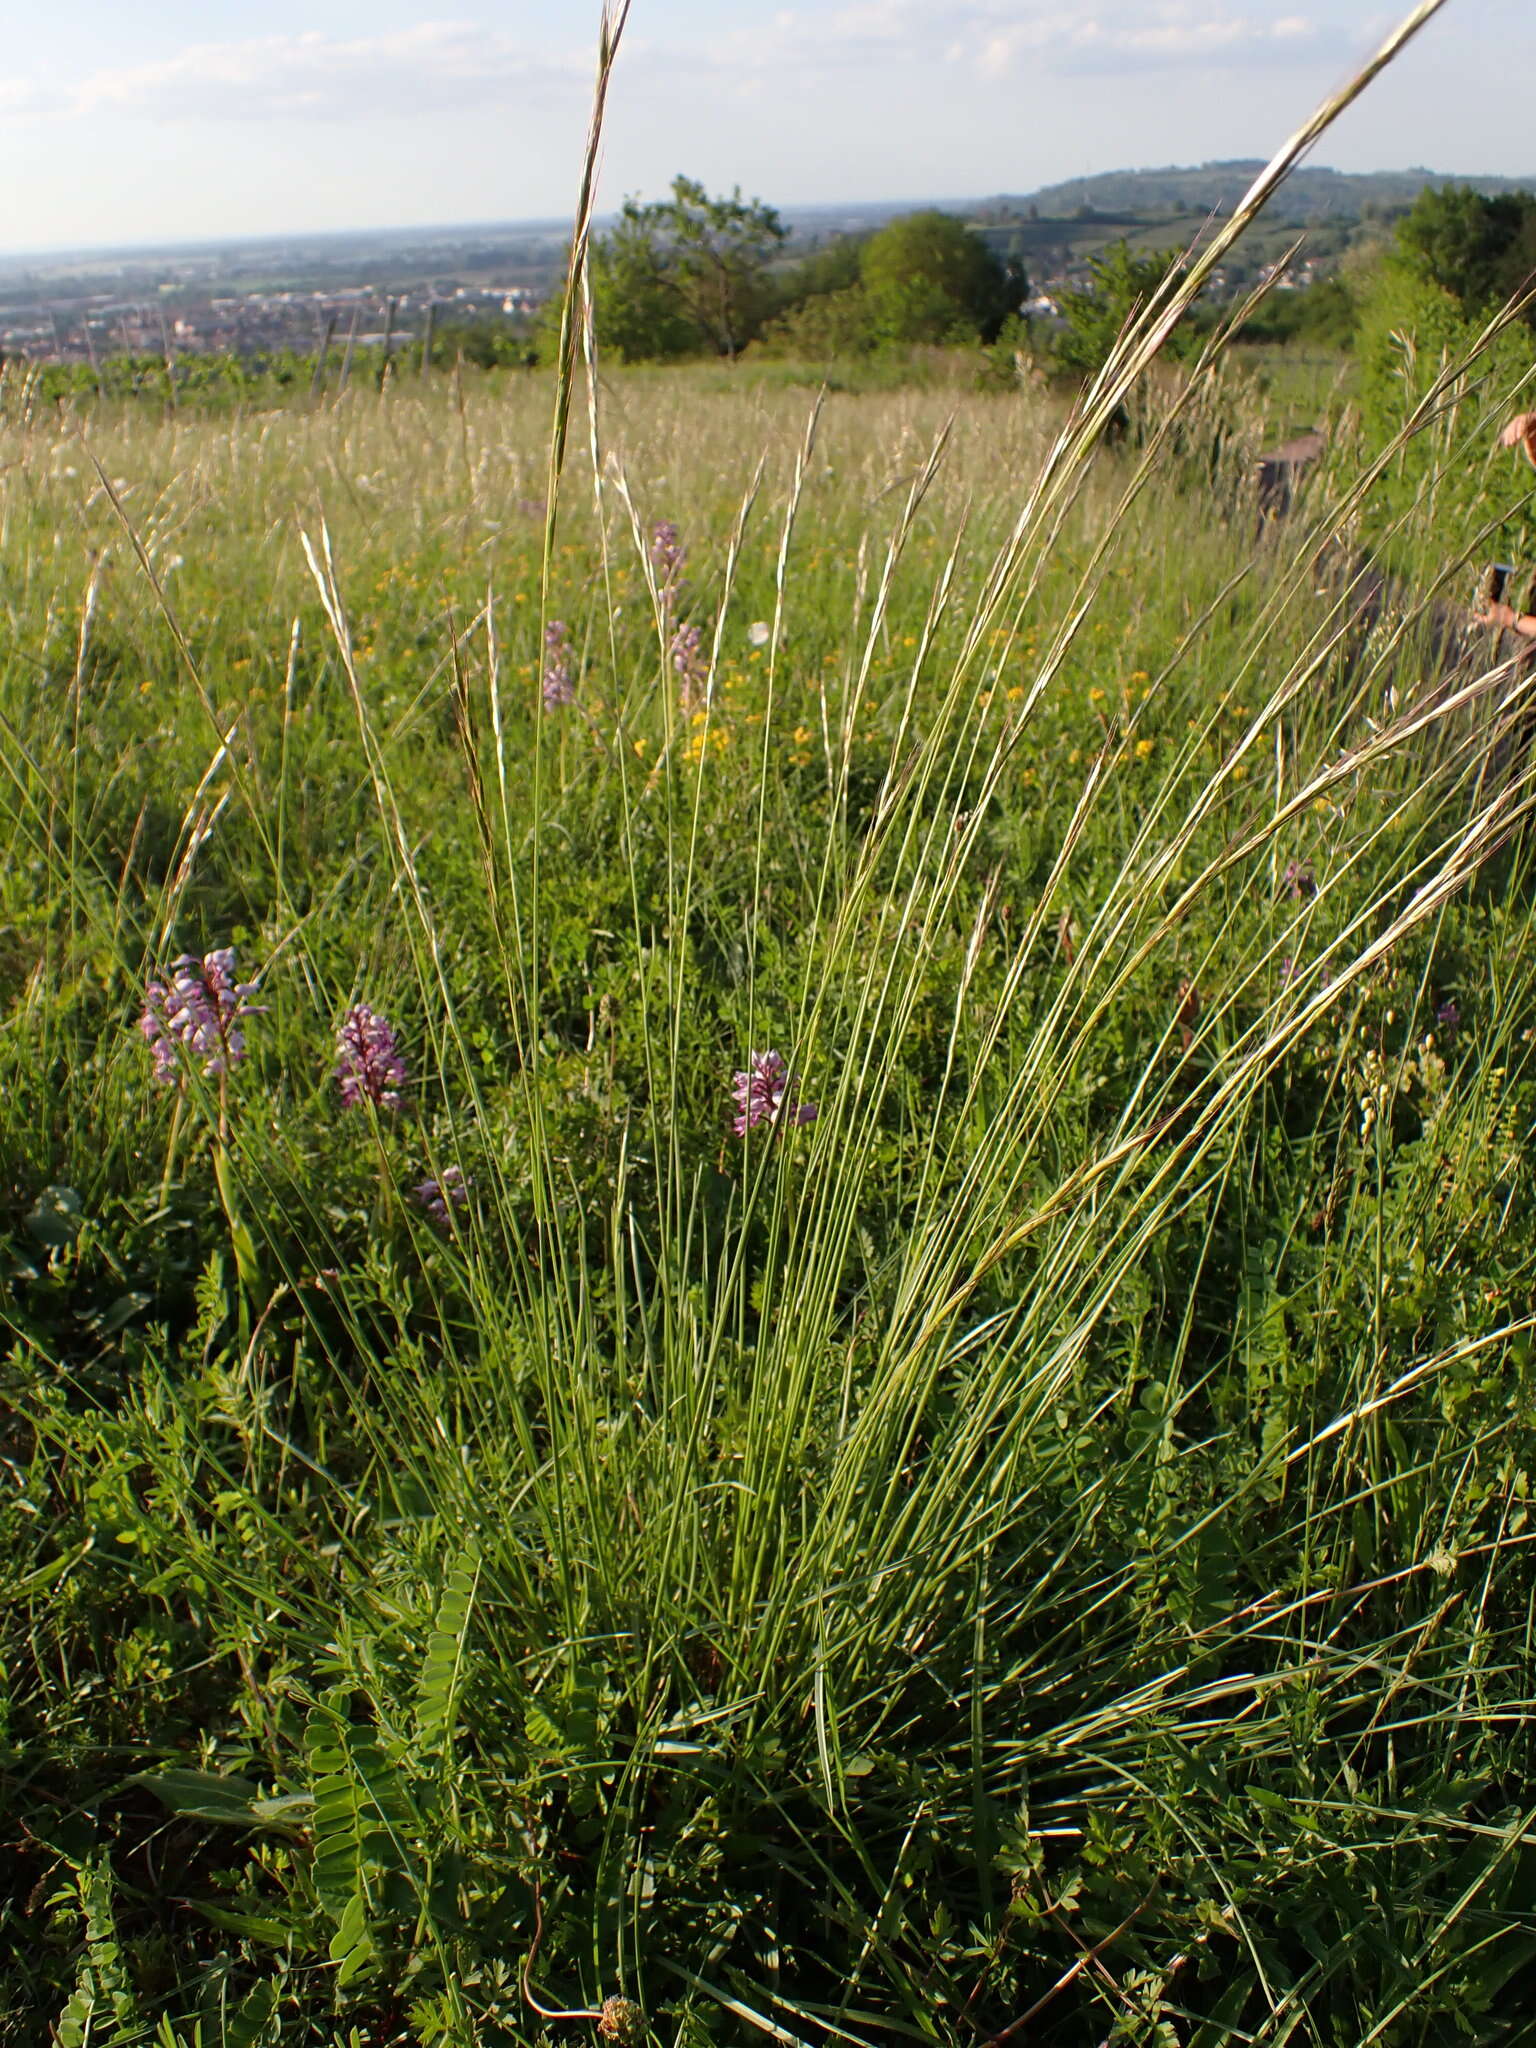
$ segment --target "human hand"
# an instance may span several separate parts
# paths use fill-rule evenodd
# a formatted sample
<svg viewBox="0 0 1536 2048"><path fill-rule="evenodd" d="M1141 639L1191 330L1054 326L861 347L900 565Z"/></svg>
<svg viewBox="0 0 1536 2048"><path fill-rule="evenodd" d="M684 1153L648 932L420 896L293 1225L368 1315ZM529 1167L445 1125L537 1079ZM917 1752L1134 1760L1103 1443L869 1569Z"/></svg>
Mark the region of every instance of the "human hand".
<svg viewBox="0 0 1536 2048"><path fill-rule="evenodd" d="M1499 602L1489 602L1485 609L1472 613L1472 623L1498 630L1516 629L1519 616L1512 606Z"/></svg>
<svg viewBox="0 0 1536 2048"><path fill-rule="evenodd" d="M1525 412L1518 415L1507 424L1500 436L1500 445L1509 448L1523 447L1528 458L1536 465L1536 412Z"/></svg>

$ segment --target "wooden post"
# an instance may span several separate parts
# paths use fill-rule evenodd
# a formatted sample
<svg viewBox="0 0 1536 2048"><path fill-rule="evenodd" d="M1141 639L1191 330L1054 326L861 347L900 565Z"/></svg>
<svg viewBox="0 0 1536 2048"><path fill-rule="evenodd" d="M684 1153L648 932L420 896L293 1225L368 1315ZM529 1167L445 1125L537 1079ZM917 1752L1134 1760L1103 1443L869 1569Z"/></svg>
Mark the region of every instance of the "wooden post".
<svg viewBox="0 0 1536 2048"><path fill-rule="evenodd" d="M325 371L328 354L337 323L337 315L333 313L327 319L318 350L311 385L311 398L317 397L323 392Z"/></svg>
<svg viewBox="0 0 1536 2048"><path fill-rule="evenodd" d="M391 354L394 318L398 299L391 295L386 302L383 356L378 375L378 388L382 393L387 382L391 366Z"/></svg>
<svg viewBox="0 0 1536 2048"><path fill-rule="evenodd" d="M175 374L171 344L162 307L159 311L159 320L162 342L162 355L167 378L168 401L170 409L175 411L177 404Z"/></svg>
<svg viewBox="0 0 1536 2048"><path fill-rule="evenodd" d="M338 388L339 392L346 389L351 372L361 311L361 302L355 302L342 362Z"/></svg>
<svg viewBox="0 0 1536 2048"><path fill-rule="evenodd" d="M82 331L87 355L95 380L98 398L104 400L105 394L101 369L96 353L88 314L82 314Z"/></svg>

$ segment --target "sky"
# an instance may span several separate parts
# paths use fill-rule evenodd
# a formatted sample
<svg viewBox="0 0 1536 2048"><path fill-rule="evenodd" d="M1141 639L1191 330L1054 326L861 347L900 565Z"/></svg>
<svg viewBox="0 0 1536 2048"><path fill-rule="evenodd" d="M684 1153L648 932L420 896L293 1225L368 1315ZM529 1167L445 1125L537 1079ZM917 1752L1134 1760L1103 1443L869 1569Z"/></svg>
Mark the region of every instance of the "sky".
<svg viewBox="0 0 1536 2048"><path fill-rule="evenodd" d="M365 227L564 217L573 203L590 100L599 0L317 0L56 0L11 12L0 54L0 250L111 246ZM1400 18L1370 0L783 0L634 0L613 91L600 203L663 193L677 171L784 206L883 199L987 197L1101 170L1268 155ZM1314 160L1356 170L1425 166L1444 172L1536 176L1536 7L1531 0L1449 0L1442 13L1316 150Z"/></svg>

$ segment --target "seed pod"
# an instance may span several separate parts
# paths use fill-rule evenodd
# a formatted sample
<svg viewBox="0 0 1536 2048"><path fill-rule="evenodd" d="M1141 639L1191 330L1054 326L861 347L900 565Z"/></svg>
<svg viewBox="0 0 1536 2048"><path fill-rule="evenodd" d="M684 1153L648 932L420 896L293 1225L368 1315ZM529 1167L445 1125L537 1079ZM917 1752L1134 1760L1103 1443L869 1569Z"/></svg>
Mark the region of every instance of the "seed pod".
<svg viewBox="0 0 1536 2048"><path fill-rule="evenodd" d="M644 2038L645 2026L644 2015L640 2006L633 2001L620 1996L610 1996L602 2003L597 2031L600 2039L620 2044L620 2048L637 2048Z"/></svg>

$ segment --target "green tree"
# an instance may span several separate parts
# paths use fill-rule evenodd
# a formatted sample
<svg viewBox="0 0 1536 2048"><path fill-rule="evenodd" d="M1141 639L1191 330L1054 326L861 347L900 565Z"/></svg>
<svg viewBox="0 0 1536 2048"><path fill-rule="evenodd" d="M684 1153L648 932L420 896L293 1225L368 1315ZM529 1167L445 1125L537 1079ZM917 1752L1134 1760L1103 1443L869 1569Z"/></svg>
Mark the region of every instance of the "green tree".
<svg viewBox="0 0 1536 2048"><path fill-rule="evenodd" d="M674 359L704 352L706 345L703 331L691 316L666 257L666 250L644 217L649 211L627 201L616 228L594 242L590 254L590 280L596 340L600 349L627 362ZM558 307L553 309L545 331L558 333Z"/></svg>
<svg viewBox="0 0 1536 2048"><path fill-rule="evenodd" d="M1522 323L1513 323L1475 355L1483 326L1482 309L1468 310L1455 296L1396 259L1381 263L1362 294L1357 345L1360 416L1367 448L1373 454L1393 445L1423 400L1438 391L1433 410L1411 438L1398 447L1389 468L1372 491L1366 514L1380 558L1395 565L1401 519L1412 510L1421 532L1431 523L1449 559L1484 527L1486 556L1523 564L1536 561L1536 534L1527 467L1512 460L1490 466L1479 458L1490 433L1487 408L1490 393L1518 392L1536 367L1536 336ZM1446 381L1447 374L1468 361L1472 367Z"/></svg>
<svg viewBox="0 0 1536 2048"><path fill-rule="evenodd" d="M525 329L492 315L443 322L437 329L432 354L433 365L449 366L460 356L473 367L485 369L505 366L526 367L538 358L533 338Z"/></svg>
<svg viewBox="0 0 1536 2048"><path fill-rule="evenodd" d="M701 184L680 175L674 180L670 198L644 205L628 199L613 230L593 243L591 262L594 317L599 345L629 361L668 359L709 352L732 358L759 333L776 299L769 266L787 234L775 210L757 201L744 201L738 188L729 198L712 198Z"/></svg>
<svg viewBox="0 0 1536 2048"><path fill-rule="evenodd" d="M779 291L779 310L763 331L762 346L775 355L811 361L840 360L867 354L875 343L869 299L861 280L862 237L837 236L814 248L784 274Z"/></svg>
<svg viewBox="0 0 1536 2048"><path fill-rule="evenodd" d="M762 346L771 354L806 361L837 361L867 355L875 345L869 298L861 285L855 284L844 288L820 292L795 301L765 329Z"/></svg>
<svg viewBox="0 0 1536 2048"><path fill-rule="evenodd" d="M1489 396L1506 391L1512 413L1536 363L1536 310L1506 327L1486 347L1478 347L1488 316L1529 282L1536 263L1536 193L1519 191L1486 196L1464 186L1424 189L1398 223L1395 241L1360 292L1359 403L1367 445L1374 451L1392 446L1419 404L1434 393L1433 409L1411 438L1397 449L1390 467L1373 492L1370 509L1383 559L1392 560L1398 515L1427 504L1448 556L1483 528L1488 555L1523 564L1536 559L1536 522L1526 468L1512 463L1492 467L1465 458L1474 437L1487 439Z"/></svg>
<svg viewBox="0 0 1536 2048"><path fill-rule="evenodd" d="M1342 351L1352 348L1359 322L1359 303L1347 279L1334 275L1297 290L1272 292L1239 330L1239 338L1244 341L1282 343L1294 341Z"/></svg>
<svg viewBox="0 0 1536 2048"><path fill-rule="evenodd" d="M1054 365L1064 372L1087 379L1101 370L1131 315L1157 292L1179 261L1177 254L1135 255L1123 239L1087 262L1091 277L1085 287L1061 290L1056 296L1065 325L1052 342ZM1167 351L1174 356L1188 353L1196 340L1192 330L1182 329L1171 335Z"/></svg>
<svg viewBox="0 0 1536 2048"><path fill-rule="evenodd" d="M789 271L782 288L783 304L790 309L810 299L848 290L860 284L864 237L837 235L813 248Z"/></svg>
<svg viewBox="0 0 1536 2048"><path fill-rule="evenodd" d="M901 343L938 343L995 339L1004 322L1028 294L1028 283L1021 269L1002 263L985 240L956 217L938 210L925 210L895 219L864 243L859 266L875 335L879 340Z"/></svg>
<svg viewBox="0 0 1536 2048"><path fill-rule="evenodd" d="M1521 190L1485 196L1466 186L1426 187L1397 226L1398 256L1414 279L1447 292L1468 313L1485 313L1501 305L1530 283L1536 270L1536 193ZM1536 325L1536 307L1526 313Z"/></svg>

